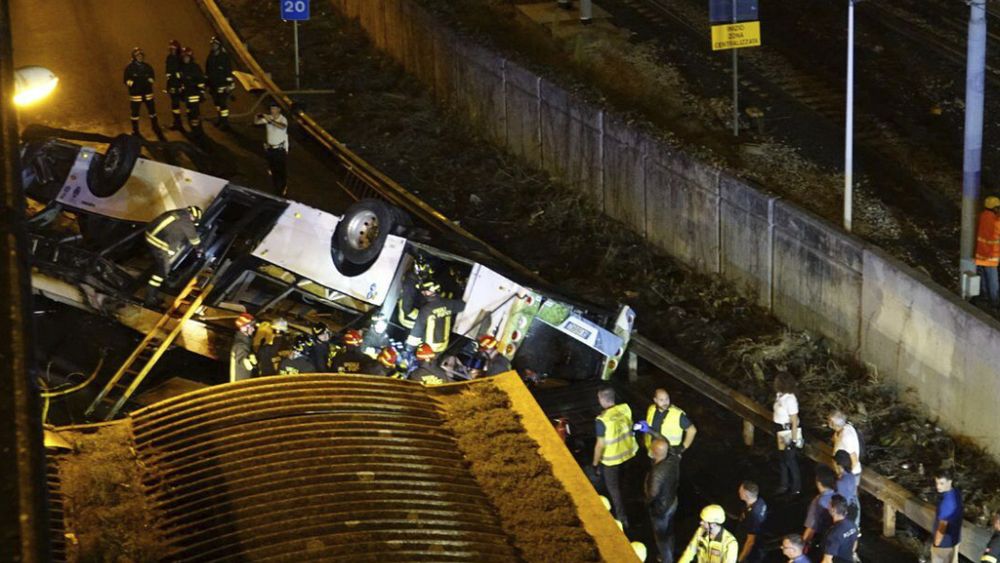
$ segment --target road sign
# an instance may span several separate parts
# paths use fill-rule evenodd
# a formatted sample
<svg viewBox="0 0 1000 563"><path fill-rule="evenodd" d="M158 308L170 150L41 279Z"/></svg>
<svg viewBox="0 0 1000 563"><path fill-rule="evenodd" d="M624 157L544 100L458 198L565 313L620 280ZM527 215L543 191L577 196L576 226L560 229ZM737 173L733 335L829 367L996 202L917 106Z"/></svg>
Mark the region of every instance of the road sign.
<svg viewBox="0 0 1000 563"><path fill-rule="evenodd" d="M760 21L753 21L733 24L719 25L712 26L712 50L722 50L761 46Z"/></svg>
<svg viewBox="0 0 1000 563"><path fill-rule="evenodd" d="M279 0L282 20L291 21L306 21L310 19L310 0Z"/></svg>
<svg viewBox="0 0 1000 563"><path fill-rule="evenodd" d="M709 0L709 9L710 23L729 23L747 21L759 20L758 0ZM735 20L734 17L734 3L735 5Z"/></svg>

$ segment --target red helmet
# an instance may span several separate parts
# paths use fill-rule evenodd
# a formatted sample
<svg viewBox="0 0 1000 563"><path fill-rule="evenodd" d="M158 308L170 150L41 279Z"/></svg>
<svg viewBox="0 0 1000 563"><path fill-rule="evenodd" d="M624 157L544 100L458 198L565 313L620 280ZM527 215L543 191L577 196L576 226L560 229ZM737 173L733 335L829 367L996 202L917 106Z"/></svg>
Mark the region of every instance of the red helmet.
<svg viewBox="0 0 1000 563"><path fill-rule="evenodd" d="M429 344L423 343L416 348L415 352L415 356L418 360L422 361L426 361L430 360L434 358L436 354Z"/></svg>
<svg viewBox="0 0 1000 563"><path fill-rule="evenodd" d="M183 47L181 50L181 55L184 56L194 57L193 51L191 47Z"/></svg>
<svg viewBox="0 0 1000 563"><path fill-rule="evenodd" d="M238 330L254 322L254 317L248 313L241 313L235 320L235 325Z"/></svg>
<svg viewBox="0 0 1000 563"><path fill-rule="evenodd" d="M176 49L179 54L182 49L182 47L179 41L175 39L172 39L168 44L168 49Z"/></svg>
<svg viewBox="0 0 1000 563"><path fill-rule="evenodd" d="M395 349L387 345L380 353L377 358L380 364L386 367L396 367L398 360L398 354Z"/></svg>
<svg viewBox="0 0 1000 563"><path fill-rule="evenodd" d="M343 341L345 345L350 346L360 346L363 341L363 335L360 330L354 329L349 329L344 333L343 337Z"/></svg>
<svg viewBox="0 0 1000 563"><path fill-rule="evenodd" d="M482 335L478 340L479 348L484 350L496 348L497 344L497 340L493 336L489 335Z"/></svg>

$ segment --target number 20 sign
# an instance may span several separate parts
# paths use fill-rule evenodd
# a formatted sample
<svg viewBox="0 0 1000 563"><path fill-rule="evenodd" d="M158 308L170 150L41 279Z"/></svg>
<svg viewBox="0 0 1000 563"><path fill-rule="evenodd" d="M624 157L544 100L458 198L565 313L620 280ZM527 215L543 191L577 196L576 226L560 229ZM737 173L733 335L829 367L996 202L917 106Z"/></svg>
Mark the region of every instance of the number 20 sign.
<svg viewBox="0 0 1000 563"><path fill-rule="evenodd" d="M309 0L280 0L281 19L288 21L305 21L310 19L310 4Z"/></svg>

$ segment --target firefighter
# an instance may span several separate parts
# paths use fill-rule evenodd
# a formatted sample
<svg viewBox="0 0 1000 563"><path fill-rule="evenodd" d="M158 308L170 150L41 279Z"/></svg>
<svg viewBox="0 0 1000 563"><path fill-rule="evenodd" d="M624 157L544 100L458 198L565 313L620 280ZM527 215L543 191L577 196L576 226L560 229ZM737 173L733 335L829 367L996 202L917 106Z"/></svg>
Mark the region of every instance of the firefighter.
<svg viewBox="0 0 1000 563"><path fill-rule="evenodd" d="M145 302L148 307L156 304L160 288L165 281L177 256L189 247L194 247L200 254L201 241L197 231L197 225L202 215L202 210L194 205L189 207L165 212L146 225L145 234L146 242L152 252L155 264L155 268L149 280Z"/></svg>
<svg viewBox="0 0 1000 563"><path fill-rule="evenodd" d="M677 563L736 563L738 555L738 543L734 536L722 526L725 521L725 511L721 506L713 504L705 507L702 511L700 517L701 521L699 526L686 549Z"/></svg>
<svg viewBox="0 0 1000 563"><path fill-rule="evenodd" d="M476 353L470 361L469 370L470 378L476 378L496 375L512 370L511 365L508 359L500 354L497 341L492 335L483 335L478 340L478 349Z"/></svg>
<svg viewBox="0 0 1000 563"><path fill-rule="evenodd" d="M422 297L419 287L420 283L433 278L434 270L430 263L421 255L416 255L413 262L413 269L406 272L401 282L400 296L397 302L397 321L401 327L408 330L412 329L415 321L419 313L419 309L422 304Z"/></svg>
<svg viewBox="0 0 1000 563"><path fill-rule="evenodd" d="M371 358L365 355L361 350L361 346L364 340L362 332L356 329L349 329L344 334L342 338L343 346L339 348L337 353L332 359L330 366L331 371L341 373L368 373L373 367Z"/></svg>
<svg viewBox="0 0 1000 563"><path fill-rule="evenodd" d="M203 136L200 117L200 106L205 88L205 77L201 69L194 59L193 50L189 47L184 47L181 52L180 79L189 125L193 133L198 136Z"/></svg>
<svg viewBox="0 0 1000 563"><path fill-rule="evenodd" d="M278 373L279 365L281 360L280 351L284 350L287 339L288 324L284 318L277 318L270 322L264 322L258 331L257 353L260 363L259 371L261 375L274 375Z"/></svg>
<svg viewBox="0 0 1000 563"><path fill-rule="evenodd" d="M427 343L423 343L416 348L415 352L415 356L417 363L416 367L407 375L407 379L425 384L440 384L453 381L448 374L435 363L436 354Z"/></svg>
<svg viewBox="0 0 1000 563"><path fill-rule="evenodd" d="M183 126L181 118L181 103L184 97L182 92L181 69L182 60L181 55L182 48L178 40L174 39L169 42L168 47L168 53L165 61L166 91L170 97L173 123L169 129L177 131L183 131Z"/></svg>
<svg viewBox="0 0 1000 563"><path fill-rule="evenodd" d="M210 52L206 59L205 70L208 84L218 116L215 125L224 131L229 131L228 119L230 111L228 106L230 93L234 88L234 82L231 59L229 54L217 36L213 36L210 41Z"/></svg>
<svg viewBox="0 0 1000 563"><path fill-rule="evenodd" d="M251 378L256 372L258 361L252 349L252 337L255 331L254 318L248 313L242 313L236 319L235 324L237 331L230 352L230 382L238 381Z"/></svg>
<svg viewBox="0 0 1000 563"><path fill-rule="evenodd" d="M421 307L410 333L405 342L408 351L412 351L422 342L427 343L436 354L441 354L447 349L451 332L453 316L464 309L465 304L462 300L446 299L441 296L441 287L437 282L431 280L422 282L418 286L425 301Z"/></svg>
<svg viewBox="0 0 1000 563"><path fill-rule="evenodd" d="M299 335L295 339L287 357L281 360L278 371L279 375L292 375L302 373L316 373L317 369L312 360L311 355L311 341L309 337L305 335Z"/></svg>
<svg viewBox="0 0 1000 563"><path fill-rule="evenodd" d="M372 375L384 375L396 379L404 379L409 371L409 365L404 356L391 346L386 346L379 353L377 359L377 364L373 370Z"/></svg>
<svg viewBox="0 0 1000 563"><path fill-rule="evenodd" d="M130 104L130 117L133 134L140 135L139 122L141 105L145 103L154 132L158 138L162 138L163 134L158 123L155 105L154 92L155 73L151 65L144 61L144 52L140 47L134 47L131 53L131 62L125 67L123 81L128 89Z"/></svg>

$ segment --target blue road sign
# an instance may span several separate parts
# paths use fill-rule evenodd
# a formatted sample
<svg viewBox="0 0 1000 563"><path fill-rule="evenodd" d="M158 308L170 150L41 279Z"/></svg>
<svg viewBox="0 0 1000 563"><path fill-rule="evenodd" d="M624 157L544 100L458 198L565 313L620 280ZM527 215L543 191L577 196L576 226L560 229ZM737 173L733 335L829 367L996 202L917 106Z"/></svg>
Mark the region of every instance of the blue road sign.
<svg viewBox="0 0 1000 563"><path fill-rule="evenodd" d="M305 21L310 19L310 0L279 0L282 20L291 21Z"/></svg>
<svg viewBox="0 0 1000 563"><path fill-rule="evenodd" d="M714 24L719 23L728 23L759 20L758 0L709 0L709 8L710 22ZM734 1L736 6L736 17L734 21L733 7Z"/></svg>

